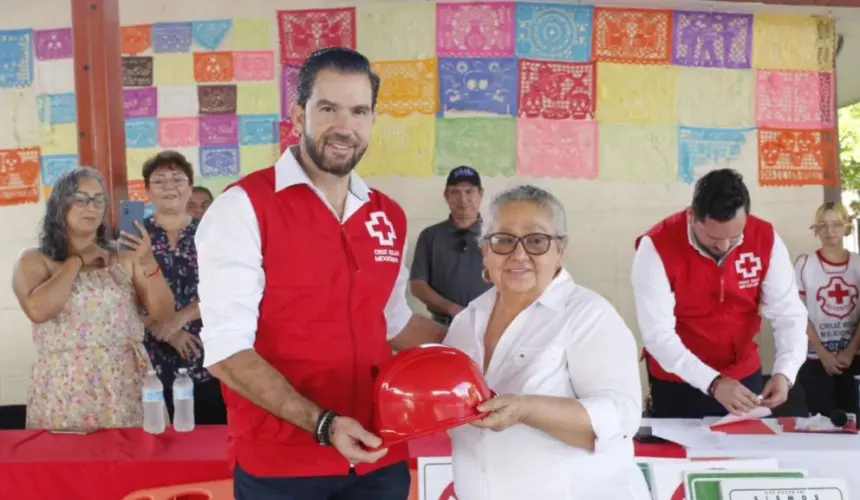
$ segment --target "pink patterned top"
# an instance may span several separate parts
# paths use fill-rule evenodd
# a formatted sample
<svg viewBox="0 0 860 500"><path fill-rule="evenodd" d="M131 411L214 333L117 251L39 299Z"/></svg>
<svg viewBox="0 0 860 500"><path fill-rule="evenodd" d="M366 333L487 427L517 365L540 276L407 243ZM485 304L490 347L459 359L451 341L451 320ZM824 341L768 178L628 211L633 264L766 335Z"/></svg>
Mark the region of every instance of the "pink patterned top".
<svg viewBox="0 0 860 500"><path fill-rule="evenodd" d="M131 278L118 262L110 267L83 272L78 275L67 303L56 317L44 323L33 325L33 337L37 355L32 371L28 397L27 428L61 430L93 430L105 428L140 427L143 421L141 397L142 381L146 373L148 358L143 347L144 327L137 304L137 297Z"/></svg>

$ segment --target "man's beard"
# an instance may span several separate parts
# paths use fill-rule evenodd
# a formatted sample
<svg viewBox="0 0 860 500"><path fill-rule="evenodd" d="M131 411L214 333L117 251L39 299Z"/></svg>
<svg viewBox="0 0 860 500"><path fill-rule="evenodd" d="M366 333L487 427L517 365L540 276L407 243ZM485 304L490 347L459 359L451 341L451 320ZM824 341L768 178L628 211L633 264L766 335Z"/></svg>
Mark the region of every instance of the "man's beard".
<svg viewBox="0 0 860 500"><path fill-rule="evenodd" d="M719 263L728 253L728 251L720 253L712 250L700 242L694 233L692 233L692 237L693 241L700 251L704 252L706 254ZM729 250L731 250L730 246Z"/></svg>
<svg viewBox="0 0 860 500"><path fill-rule="evenodd" d="M340 177L347 176L356 166L366 152L367 147L360 148L356 145L354 140L340 134L332 134L330 138L326 138L322 144L317 149L316 142L307 134L303 134L302 138L304 150L313 163L321 170L327 173ZM334 164L326 160L324 151L325 142L330 139L337 142L351 144L354 148L353 156L342 163Z"/></svg>

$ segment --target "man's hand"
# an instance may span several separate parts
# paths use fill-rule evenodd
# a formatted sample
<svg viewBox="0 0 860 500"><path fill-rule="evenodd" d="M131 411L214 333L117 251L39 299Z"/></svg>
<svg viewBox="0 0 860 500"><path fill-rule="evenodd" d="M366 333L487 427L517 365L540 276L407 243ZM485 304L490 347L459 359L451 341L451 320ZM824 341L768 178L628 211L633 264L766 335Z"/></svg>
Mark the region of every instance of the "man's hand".
<svg viewBox="0 0 860 500"><path fill-rule="evenodd" d="M832 376L834 376L842 374L842 369L839 362L837 355L833 353L828 351L823 352L819 353L819 358L825 371Z"/></svg>
<svg viewBox="0 0 860 500"><path fill-rule="evenodd" d="M771 376L764 388L762 395L763 397L761 403L762 405L772 409L782 404L787 400L790 386L789 381L785 375L777 373Z"/></svg>
<svg viewBox="0 0 860 500"><path fill-rule="evenodd" d="M741 415L752 410L759 405L758 396L751 391L736 380L726 377L721 377L716 384L714 391L714 397L731 413L735 415Z"/></svg>
<svg viewBox="0 0 860 500"><path fill-rule="evenodd" d="M382 444L382 440L362 427L358 421L348 417L338 416L334 420L331 426L331 435L330 442L351 464L364 463L374 463L385 455L388 450L384 449L372 451L368 450L376 448Z"/></svg>

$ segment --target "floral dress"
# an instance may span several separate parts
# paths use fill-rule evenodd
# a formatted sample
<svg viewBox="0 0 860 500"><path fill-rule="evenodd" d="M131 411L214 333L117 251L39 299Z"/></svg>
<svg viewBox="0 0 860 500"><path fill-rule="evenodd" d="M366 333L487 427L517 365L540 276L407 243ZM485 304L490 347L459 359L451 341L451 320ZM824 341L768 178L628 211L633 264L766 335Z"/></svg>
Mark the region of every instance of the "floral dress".
<svg viewBox="0 0 860 500"><path fill-rule="evenodd" d="M33 366L28 392L27 427L35 429L68 430L95 430L101 428L121 428L140 427L143 422L141 397L142 383L149 363L143 347L144 327L137 304L137 296L131 277L119 263L110 267L82 272L76 277L71 294L65 306L55 318L43 323L33 325L33 337L36 350L36 360Z"/></svg>
<svg viewBox="0 0 860 500"><path fill-rule="evenodd" d="M175 299L175 307L177 311L194 301L198 300L197 289L199 279L196 248L194 240L199 221L192 218L190 223L181 231L175 250L171 248L167 231L158 225L152 216L145 219L144 224L152 243L153 254L159 264L173 294ZM153 365L159 377L166 386L171 385L179 368L187 368L190 376L196 383L205 382L211 379L209 372L202 367L203 359L202 353L186 361L179 354L169 343L157 341L152 335L151 331L147 330L144 343ZM198 319L185 325L185 330L199 338L203 323Z"/></svg>

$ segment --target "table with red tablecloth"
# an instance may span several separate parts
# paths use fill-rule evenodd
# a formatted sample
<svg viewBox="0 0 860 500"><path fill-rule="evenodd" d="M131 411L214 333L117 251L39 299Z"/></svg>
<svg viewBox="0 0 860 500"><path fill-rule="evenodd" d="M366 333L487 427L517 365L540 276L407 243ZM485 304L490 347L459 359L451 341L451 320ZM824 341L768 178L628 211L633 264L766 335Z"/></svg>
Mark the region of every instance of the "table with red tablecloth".
<svg viewBox="0 0 860 500"><path fill-rule="evenodd" d="M144 433L141 429L106 430L86 435L57 434L46 431L0 431L0 500L119 500L131 493L142 489L224 479L231 477L225 453L226 428L222 426L201 426L189 433L177 433L171 430L157 436ZM410 455L414 458L451 456L450 442L444 433L410 442ZM637 456L685 457L684 448L673 444L637 444Z"/></svg>

